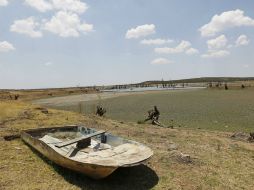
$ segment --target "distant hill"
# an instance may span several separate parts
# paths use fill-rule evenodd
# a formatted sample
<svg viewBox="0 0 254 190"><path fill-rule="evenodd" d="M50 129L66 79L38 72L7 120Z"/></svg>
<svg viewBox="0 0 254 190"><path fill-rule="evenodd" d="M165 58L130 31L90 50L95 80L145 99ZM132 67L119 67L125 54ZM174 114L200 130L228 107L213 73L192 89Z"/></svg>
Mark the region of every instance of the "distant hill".
<svg viewBox="0 0 254 190"><path fill-rule="evenodd" d="M146 81L136 84L139 85L148 85L155 84L172 83L201 83L218 82L228 82L245 81L250 81L254 80L254 77L202 77L200 78L182 79L178 80L160 81L156 80L152 81Z"/></svg>

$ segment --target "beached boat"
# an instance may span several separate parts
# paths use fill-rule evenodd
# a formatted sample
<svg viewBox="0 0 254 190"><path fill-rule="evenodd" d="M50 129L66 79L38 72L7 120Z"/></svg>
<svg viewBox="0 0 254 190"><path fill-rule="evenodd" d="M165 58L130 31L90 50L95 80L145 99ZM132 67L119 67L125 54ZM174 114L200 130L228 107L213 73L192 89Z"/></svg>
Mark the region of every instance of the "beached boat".
<svg viewBox="0 0 254 190"><path fill-rule="evenodd" d="M152 150L146 146L140 143L122 138L103 131L81 126L72 125L72 126L57 127L51 128L40 128L21 131L21 137L26 143L57 164L70 169L76 171L86 174L86 175L96 179L105 178L118 168L121 167L129 167L141 164L150 158L153 154Z"/></svg>

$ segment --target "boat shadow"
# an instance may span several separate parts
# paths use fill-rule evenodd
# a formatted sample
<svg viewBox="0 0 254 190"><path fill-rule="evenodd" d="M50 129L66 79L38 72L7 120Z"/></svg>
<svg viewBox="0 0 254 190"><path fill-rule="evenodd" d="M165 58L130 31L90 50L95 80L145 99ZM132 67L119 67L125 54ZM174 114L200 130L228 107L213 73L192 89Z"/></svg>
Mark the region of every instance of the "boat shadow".
<svg viewBox="0 0 254 190"><path fill-rule="evenodd" d="M83 174L76 172L60 166L56 164L35 150L34 148L30 147L31 150L38 156L47 164L51 165L57 173L61 175L65 180L74 185L82 189L87 190L109 190L107 189L114 190L120 190L118 189L125 190L147 190L153 188L157 183L158 185L159 178L154 170L147 166L142 164L137 166L130 167L124 168L119 168L115 171L109 176L104 179L97 180L89 178Z"/></svg>
<svg viewBox="0 0 254 190"><path fill-rule="evenodd" d="M145 165L141 165L128 168L119 168L109 176L107 178L99 180L95 180L87 177L84 175L64 168L55 164L53 166L58 173L64 177L66 181L81 188L82 189L90 190L94 189L99 190L117 190L121 189L122 190L126 189L131 190L129 189L136 190L134 189L141 190L147 190L152 188L158 183L159 179L156 173L150 168Z"/></svg>

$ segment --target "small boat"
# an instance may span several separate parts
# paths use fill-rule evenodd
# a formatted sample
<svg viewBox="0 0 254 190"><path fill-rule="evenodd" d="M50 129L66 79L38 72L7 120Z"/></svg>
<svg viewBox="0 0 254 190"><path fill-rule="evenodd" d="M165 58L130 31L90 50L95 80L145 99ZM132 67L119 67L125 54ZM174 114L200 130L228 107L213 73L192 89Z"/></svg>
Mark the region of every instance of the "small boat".
<svg viewBox="0 0 254 190"><path fill-rule="evenodd" d="M98 179L105 178L120 167L132 167L143 163L153 155L153 151L146 146L140 143L113 135L108 132L85 127L84 126L70 125L70 126L47 128L41 128L25 130L21 132L21 137L23 141L38 151L50 160L57 164L75 171L83 173L91 178Z"/></svg>

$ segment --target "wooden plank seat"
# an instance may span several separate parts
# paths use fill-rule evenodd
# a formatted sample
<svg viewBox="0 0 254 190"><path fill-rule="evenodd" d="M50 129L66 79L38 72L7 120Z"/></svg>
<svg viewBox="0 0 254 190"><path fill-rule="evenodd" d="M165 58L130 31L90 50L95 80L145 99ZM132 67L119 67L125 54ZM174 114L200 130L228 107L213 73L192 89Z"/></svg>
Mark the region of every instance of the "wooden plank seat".
<svg viewBox="0 0 254 190"><path fill-rule="evenodd" d="M84 147L89 146L91 141L91 137L98 136L96 135L101 135L105 133L105 131L101 130L102 131L97 131L97 132L86 135L82 137L77 138L63 142L59 143L55 145L57 148L61 148L72 144L77 143L77 148L81 148Z"/></svg>

